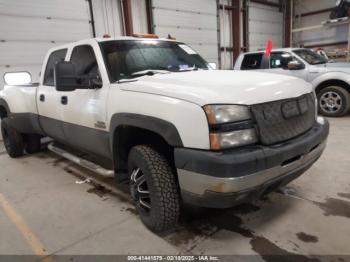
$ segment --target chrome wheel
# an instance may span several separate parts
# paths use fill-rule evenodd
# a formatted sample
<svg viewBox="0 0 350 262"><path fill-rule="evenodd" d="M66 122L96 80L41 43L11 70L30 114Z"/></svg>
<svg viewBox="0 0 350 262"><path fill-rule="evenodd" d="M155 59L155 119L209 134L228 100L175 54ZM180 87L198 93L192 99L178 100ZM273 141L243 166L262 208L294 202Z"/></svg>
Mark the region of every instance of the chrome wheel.
<svg viewBox="0 0 350 262"><path fill-rule="evenodd" d="M138 207L142 210L147 213L149 213L151 209L151 203L150 194L145 176L141 170L140 168L135 168L132 173L130 179L130 189L131 195L134 201Z"/></svg>
<svg viewBox="0 0 350 262"><path fill-rule="evenodd" d="M328 113L336 113L340 110L341 110L343 103L343 101L341 97L338 93L332 91L328 91L321 95L319 103L321 108L321 109Z"/></svg>

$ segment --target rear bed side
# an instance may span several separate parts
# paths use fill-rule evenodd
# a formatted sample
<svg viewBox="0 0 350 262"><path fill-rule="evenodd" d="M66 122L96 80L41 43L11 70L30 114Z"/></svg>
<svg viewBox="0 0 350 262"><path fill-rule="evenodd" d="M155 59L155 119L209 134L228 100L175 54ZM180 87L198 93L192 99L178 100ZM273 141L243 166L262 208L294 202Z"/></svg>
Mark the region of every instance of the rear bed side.
<svg viewBox="0 0 350 262"><path fill-rule="evenodd" d="M42 131L40 127L39 123L36 100L36 95L38 84L31 84L27 85L7 86L0 92L0 107L2 112L7 111L2 117L7 116L13 126L19 131L23 133L31 133L42 134Z"/></svg>

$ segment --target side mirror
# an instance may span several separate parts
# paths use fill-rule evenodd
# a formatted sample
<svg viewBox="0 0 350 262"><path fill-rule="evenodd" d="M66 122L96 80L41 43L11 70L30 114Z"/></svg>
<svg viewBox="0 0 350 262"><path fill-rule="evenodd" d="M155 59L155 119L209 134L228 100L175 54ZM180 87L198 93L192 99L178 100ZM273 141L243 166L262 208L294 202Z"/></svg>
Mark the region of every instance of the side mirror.
<svg viewBox="0 0 350 262"><path fill-rule="evenodd" d="M54 68L54 80L55 86L57 91L73 91L78 88L77 82L77 78L75 66L71 62L67 62L63 61L57 63Z"/></svg>
<svg viewBox="0 0 350 262"><path fill-rule="evenodd" d="M54 78L55 86L57 91L62 91L64 92L73 91L77 89L97 89L102 87L102 81L99 74L95 74L83 75L81 76L77 75L75 65L70 62L61 61L63 62L59 62L55 65L54 72Z"/></svg>
<svg viewBox="0 0 350 262"><path fill-rule="evenodd" d="M287 69L290 70L300 70L305 69L305 65L301 63L298 61L290 61L287 66Z"/></svg>
<svg viewBox="0 0 350 262"><path fill-rule="evenodd" d="M97 89L102 88L103 84L102 80L99 74L95 74L93 75L89 75L88 78L89 87L93 89Z"/></svg>

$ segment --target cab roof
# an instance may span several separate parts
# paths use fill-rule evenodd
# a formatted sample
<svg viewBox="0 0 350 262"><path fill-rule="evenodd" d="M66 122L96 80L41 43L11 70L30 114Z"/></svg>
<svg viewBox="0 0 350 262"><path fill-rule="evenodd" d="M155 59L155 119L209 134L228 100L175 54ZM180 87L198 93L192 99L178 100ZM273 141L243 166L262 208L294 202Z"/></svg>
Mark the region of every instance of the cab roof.
<svg viewBox="0 0 350 262"><path fill-rule="evenodd" d="M117 40L146 40L151 41L149 40L158 41L165 41L174 42L178 42L178 41L174 39L162 38L147 38L131 36L120 36L116 37L101 37L93 38L98 42L103 42Z"/></svg>
<svg viewBox="0 0 350 262"><path fill-rule="evenodd" d="M272 49L271 52L289 52L297 50L308 49L306 48L275 48L277 49ZM263 53L266 51L264 50L256 50L258 51L253 51L242 53L245 54L250 54Z"/></svg>

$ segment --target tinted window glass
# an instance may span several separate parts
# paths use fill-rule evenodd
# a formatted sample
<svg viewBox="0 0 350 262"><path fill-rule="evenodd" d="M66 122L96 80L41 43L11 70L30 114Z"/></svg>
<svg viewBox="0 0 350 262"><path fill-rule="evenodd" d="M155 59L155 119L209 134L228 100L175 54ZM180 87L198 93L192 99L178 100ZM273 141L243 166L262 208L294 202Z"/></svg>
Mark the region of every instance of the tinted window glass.
<svg viewBox="0 0 350 262"><path fill-rule="evenodd" d="M88 45L84 45L80 46L74 47L70 60L75 66L76 72L76 74L79 78L79 83L76 84L87 85L89 80L87 76L94 76L98 75L99 77L99 73L97 61L92 47Z"/></svg>
<svg viewBox="0 0 350 262"><path fill-rule="evenodd" d="M96 74L98 71L98 66L96 58L93 50L91 46L85 45L83 46L78 46L74 48L71 57L70 61L75 65L77 75L81 75Z"/></svg>
<svg viewBox="0 0 350 262"><path fill-rule="evenodd" d="M324 64L328 62L327 59L323 57L308 49L298 49L292 51L295 53L303 59L308 63L312 65L320 64Z"/></svg>
<svg viewBox="0 0 350 262"><path fill-rule="evenodd" d="M271 69L278 68L286 68L288 67L288 63L294 60L293 56L291 54L283 52L273 52L272 54L271 52L270 63L270 67Z"/></svg>
<svg viewBox="0 0 350 262"><path fill-rule="evenodd" d="M165 70L173 72L179 72L194 69L208 69L207 62L191 48L181 43L153 40L144 40L134 41L107 41L100 44L111 82L117 81L121 79L127 79L135 77L134 73L146 70Z"/></svg>
<svg viewBox="0 0 350 262"><path fill-rule="evenodd" d="M249 54L245 55L241 66L241 70L249 70L260 69L262 59L263 55L263 53L259 53L255 54Z"/></svg>
<svg viewBox="0 0 350 262"><path fill-rule="evenodd" d="M51 55L50 55L46 66L44 78L44 85L53 86L54 86L54 68L57 63L61 61L64 61L67 51L67 49L61 49L63 50L58 50L51 53Z"/></svg>

